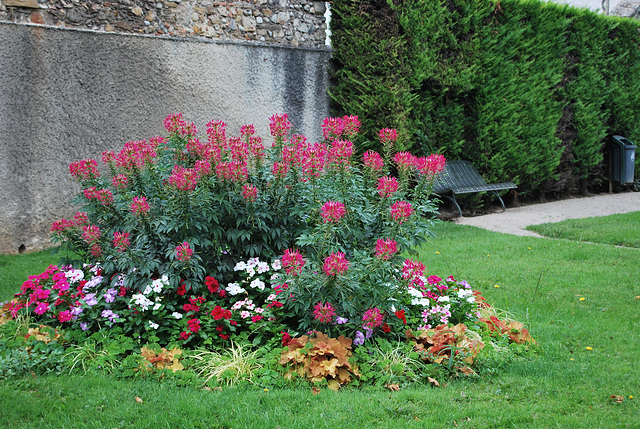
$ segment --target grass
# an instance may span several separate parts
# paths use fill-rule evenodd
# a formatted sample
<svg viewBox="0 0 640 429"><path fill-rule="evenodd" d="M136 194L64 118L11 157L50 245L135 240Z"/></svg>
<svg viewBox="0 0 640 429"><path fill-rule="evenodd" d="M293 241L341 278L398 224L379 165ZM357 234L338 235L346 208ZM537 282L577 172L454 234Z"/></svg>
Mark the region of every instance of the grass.
<svg viewBox="0 0 640 429"><path fill-rule="evenodd" d="M568 220L556 223L548 223L526 227L529 230L534 231L546 237L614 245L627 247L640 248L640 212L632 212L632 213L612 215L608 216Z"/></svg>
<svg viewBox="0 0 640 429"><path fill-rule="evenodd" d="M637 249L502 234L471 227L445 223L437 227L437 235L421 251L420 258L427 267L427 273L467 280L494 304L526 324L540 345L540 352L534 359L517 359L501 367L487 366L481 369L481 377L452 379L439 387L415 387L393 392L376 388L346 389L337 393L326 391L314 396L310 388L265 390L259 386L249 389L244 386L225 388L221 391L179 387L169 381L119 379L107 375L27 377L0 382L0 427L19 428L135 427L288 428L434 427L568 427L640 427L640 307L639 254ZM624 395L623 403L616 403L610 395ZM9 297L3 288L1 298Z"/></svg>
<svg viewBox="0 0 640 429"><path fill-rule="evenodd" d="M17 292L24 281L27 280L28 276L41 273L51 264L56 264L59 259L59 255L54 255L51 250L46 250L38 252L13 255L0 255L0 302L9 299Z"/></svg>

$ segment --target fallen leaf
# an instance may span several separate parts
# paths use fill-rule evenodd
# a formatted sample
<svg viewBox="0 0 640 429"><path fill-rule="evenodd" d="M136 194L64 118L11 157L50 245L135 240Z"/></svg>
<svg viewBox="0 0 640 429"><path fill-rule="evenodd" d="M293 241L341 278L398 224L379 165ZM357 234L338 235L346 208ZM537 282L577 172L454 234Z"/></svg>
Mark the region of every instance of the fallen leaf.
<svg viewBox="0 0 640 429"><path fill-rule="evenodd" d="M433 384L437 387L439 387L440 386L438 381L436 379L429 377L428 376L428 381Z"/></svg>
<svg viewBox="0 0 640 429"><path fill-rule="evenodd" d="M399 391L400 389L399 385L397 384L388 384L384 387L392 391Z"/></svg>
<svg viewBox="0 0 640 429"><path fill-rule="evenodd" d="M624 400L624 396L618 395L611 395L610 398L614 400L614 402L618 403L622 403Z"/></svg>
<svg viewBox="0 0 640 429"><path fill-rule="evenodd" d="M136 402L141 403L145 402L141 399L142 398L136 396L135 398Z"/></svg>
<svg viewBox="0 0 640 429"><path fill-rule="evenodd" d="M313 386L311 390L314 395L318 395L321 392L320 389L319 389L314 386Z"/></svg>

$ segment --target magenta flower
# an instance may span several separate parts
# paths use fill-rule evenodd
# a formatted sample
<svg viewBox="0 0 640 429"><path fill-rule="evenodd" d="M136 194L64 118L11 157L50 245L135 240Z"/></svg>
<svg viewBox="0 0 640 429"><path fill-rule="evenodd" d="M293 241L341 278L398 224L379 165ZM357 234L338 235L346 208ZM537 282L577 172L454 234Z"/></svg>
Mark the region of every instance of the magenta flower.
<svg viewBox="0 0 640 429"><path fill-rule="evenodd" d="M176 256L179 262L188 262L193 254L193 250L190 247L189 243L186 241L176 247Z"/></svg>
<svg viewBox="0 0 640 429"><path fill-rule="evenodd" d="M97 258L101 256L102 254L102 250L101 246L97 243L94 243L91 247L90 251L92 255L93 256Z"/></svg>
<svg viewBox="0 0 640 429"><path fill-rule="evenodd" d="M342 135L344 131L344 126L343 119L338 117L332 118L327 116L323 121L321 126L324 139L329 140L339 139Z"/></svg>
<svg viewBox="0 0 640 429"><path fill-rule="evenodd" d="M384 166L384 162L380 154L374 151L368 151L363 154L363 162L366 168L370 169L371 171L378 172L382 170Z"/></svg>
<svg viewBox="0 0 640 429"><path fill-rule="evenodd" d="M109 190L105 189L98 189L95 187L91 187L83 190L83 196L89 200L96 200L100 202L104 206L110 205L113 201L113 195Z"/></svg>
<svg viewBox="0 0 640 429"><path fill-rule="evenodd" d="M41 315L45 313L49 308L49 304L44 302L38 302L36 307L34 311L36 314Z"/></svg>
<svg viewBox="0 0 640 429"><path fill-rule="evenodd" d="M425 267L423 263L409 259L406 259L403 264L402 275L403 279L409 280L409 284L414 285L421 287L425 285L422 279L424 273Z"/></svg>
<svg viewBox="0 0 640 429"><path fill-rule="evenodd" d="M246 201L254 202L257 198L258 190L254 185L249 184L245 184L243 187L242 194Z"/></svg>
<svg viewBox="0 0 640 429"><path fill-rule="evenodd" d="M242 137L249 137L255 134L255 129L253 124L249 124L251 125L242 125L241 128L240 132Z"/></svg>
<svg viewBox="0 0 640 429"><path fill-rule="evenodd" d="M88 225L89 221L87 213L83 212L78 212L74 215L74 219L76 226L79 226Z"/></svg>
<svg viewBox="0 0 640 429"><path fill-rule="evenodd" d="M394 129L390 129L386 128L379 131L379 138L382 145L384 147L388 150L392 149L394 144L397 139L397 131Z"/></svg>
<svg viewBox="0 0 640 429"><path fill-rule="evenodd" d="M325 259L323 267L323 270L327 276L338 275L344 274L348 270L349 261L345 258L345 254L341 252L334 252Z"/></svg>
<svg viewBox="0 0 640 429"><path fill-rule="evenodd" d="M347 140L334 140L328 150L328 159L329 163L349 165L350 159L354 152L353 143Z"/></svg>
<svg viewBox="0 0 640 429"><path fill-rule="evenodd" d="M373 329L382 325L383 323L384 316L376 306L375 308L371 308L367 310L364 314L362 319L364 323L362 327Z"/></svg>
<svg viewBox="0 0 640 429"><path fill-rule="evenodd" d="M149 213L150 207L145 196L141 197L133 197L131 208L132 213L136 215L143 216Z"/></svg>
<svg viewBox="0 0 640 429"><path fill-rule="evenodd" d="M123 174L119 174L115 176L114 176L112 180L112 183L115 189L125 189L128 185L128 181L129 181L127 176Z"/></svg>
<svg viewBox="0 0 640 429"><path fill-rule="evenodd" d="M198 172L194 169L186 168L175 164L171 175L169 178L169 184L179 190L184 191L191 191L195 189L197 182L198 176Z"/></svg>
<svg viewBox="0 0 640 429"><path fill-rule="evenodd" d="M314 318L322 323L332 323L333 316L336 314L335 310L329 302L323 304L322 302L318 302L314 307Z"/></svg>
<svg viewBox="0 0 640 429"><path fill-rule="evenodd" d="M274 137L282 137L286 136L289 131L291 127L291 123L288 119L288 115L286 114L279 115L275 113L270 119L270 124L269 126L271 135Z"/></svg>
<svg viewBox="0 0 640 429"><path fill-rule="evenodd" d="M282 258L282 265L288 275L296 275L300 274L305 263L301 254L296 250L286 249Z"/></svg>
<svg viewBox="0 0 640 429"><path fill-rule="evenodd" d="M54 233L62 233L68 228L72 228L75 226L74 222L65 219L61 219L53 222L51 226L50 231Z"/></svg>
<svg viewBox="0 0 640 429"><path fill-rule="evenodd" d="M331 223L338 222L346 214L346 210L345 205L340 202L332 201L328 201L324 203L320 210L321 217L323 218L324 223Z"/></svg>
<svg viewBox="0 0 640 429"><path fill-rule="evenodd" d="M83 232L82 237L89 245L98 241L101 235L101 231L97 225L86 225L81 228Z"/></svg>
<svg viewBox="0 0 640 429"><path fill-rule="evenodd" d="M114 232L113 246L116 248L118 252L124 252L130 245L129 237L130 233L122 232Z"/></svg>
<svg viewBox="0 0 640 429"><path fill-rule="evenodd" d="M375 256L384 260L388 260L392 256L398 252L397 242L392 239L388 238L384 240L378 238L376 245L376 251Z"/></svg>
<svg viewBox="0 0 640 429"><path fill-rule="evenodd" d="M101 177L97 168L97 162L91 158L90 160L86 160L78 161L71 163L69 167L70 174L79 181L81 181Z"/></svg>
<svg viewBox="0 0 640 429"><path fill-rule="evenodd" d="M414 168L416 165L417 160L415 156L410 153L406 152L399 152L394 155L393 160L396 164L399 171L403 172L407 172Z"/></svg>
<svg viewBox="0 0 640 429"><path fill-rule="evenodd" d="M358 134L361 124L359 120L358 116L349 115L351 116L345 116L342 118L343 128L343 134L349 137L352 137Z"/></svg>
<svg viewBox="0 0 640 429"><path fill-rule="evenodd" d="M443 171L446 164L446 160L444 156L439 154L432 154L427 157L423 157L417 158L416 162L416 166L420 175L425 175L429 178L433 178L437 174Z"/></svg>
<svg viewBox="0 0 640 429"><path fill-rule="evenodd" d="M397 179L394 177L387 176L381 177L378 181L378 185L377 189L379 194L382 198L386 198L394 194L398 189L399 185Z"/></svg>
<svg viewBox="0 0 640 429"><path fill-rule="evenodd" d="M59 322L63 323L71 320L73 316L69 310L66 310L61 312L57 315Z"/></svg>
<svg viewBox="0 0 640 429"><path fill-rule="evenodd" d="M398 221L401 225L405 220L409 218L413 212L413 209L411 208L411 204L405 201L398 201L392 205L391 210L391 215L394 220Z"/></svg>

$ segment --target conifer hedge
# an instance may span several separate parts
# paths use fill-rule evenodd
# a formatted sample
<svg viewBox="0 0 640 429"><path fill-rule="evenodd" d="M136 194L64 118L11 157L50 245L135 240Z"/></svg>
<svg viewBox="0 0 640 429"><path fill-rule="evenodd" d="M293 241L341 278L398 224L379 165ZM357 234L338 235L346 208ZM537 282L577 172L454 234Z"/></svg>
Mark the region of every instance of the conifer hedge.
<svg viewBox="0 0 640 429"><path fill-rule="evenodd" d="M467 159L476 164L488 181L516 181L521 194L541 196L599 189L607 180L608 142L611 135L622 135L635 142L640 140L640 23L632 19L602 16L587 10L533 0L439 0L389 1L333 0L331 25L335 65L331 95L335 114L357 114L363 122L363 149L376 148L375 126L397 127L405 148L419 155L438 150L449 159Z"/></svg>

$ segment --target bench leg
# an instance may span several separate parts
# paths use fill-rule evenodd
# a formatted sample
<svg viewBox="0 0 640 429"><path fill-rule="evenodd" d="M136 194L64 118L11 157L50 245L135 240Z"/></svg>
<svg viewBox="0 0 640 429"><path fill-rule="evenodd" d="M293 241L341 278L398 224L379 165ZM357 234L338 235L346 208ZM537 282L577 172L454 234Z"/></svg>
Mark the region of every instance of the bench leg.
<svg viewBox="0 0 640 429"><path fill-rule="evenodd" d="M493 191L490 192L497 197L503 209L503 212L507 211L506 210L504 203L502 199L497 192Z"/></svg>
<svg viewBox="0 0 640 429"><path fill-rule="evenodd" d="M455 198L455 196L451 197L452 196L443 195L442 197L446 198L453 202L459 213L459 216L462 217L462 212L460 207Z"/></svg>

